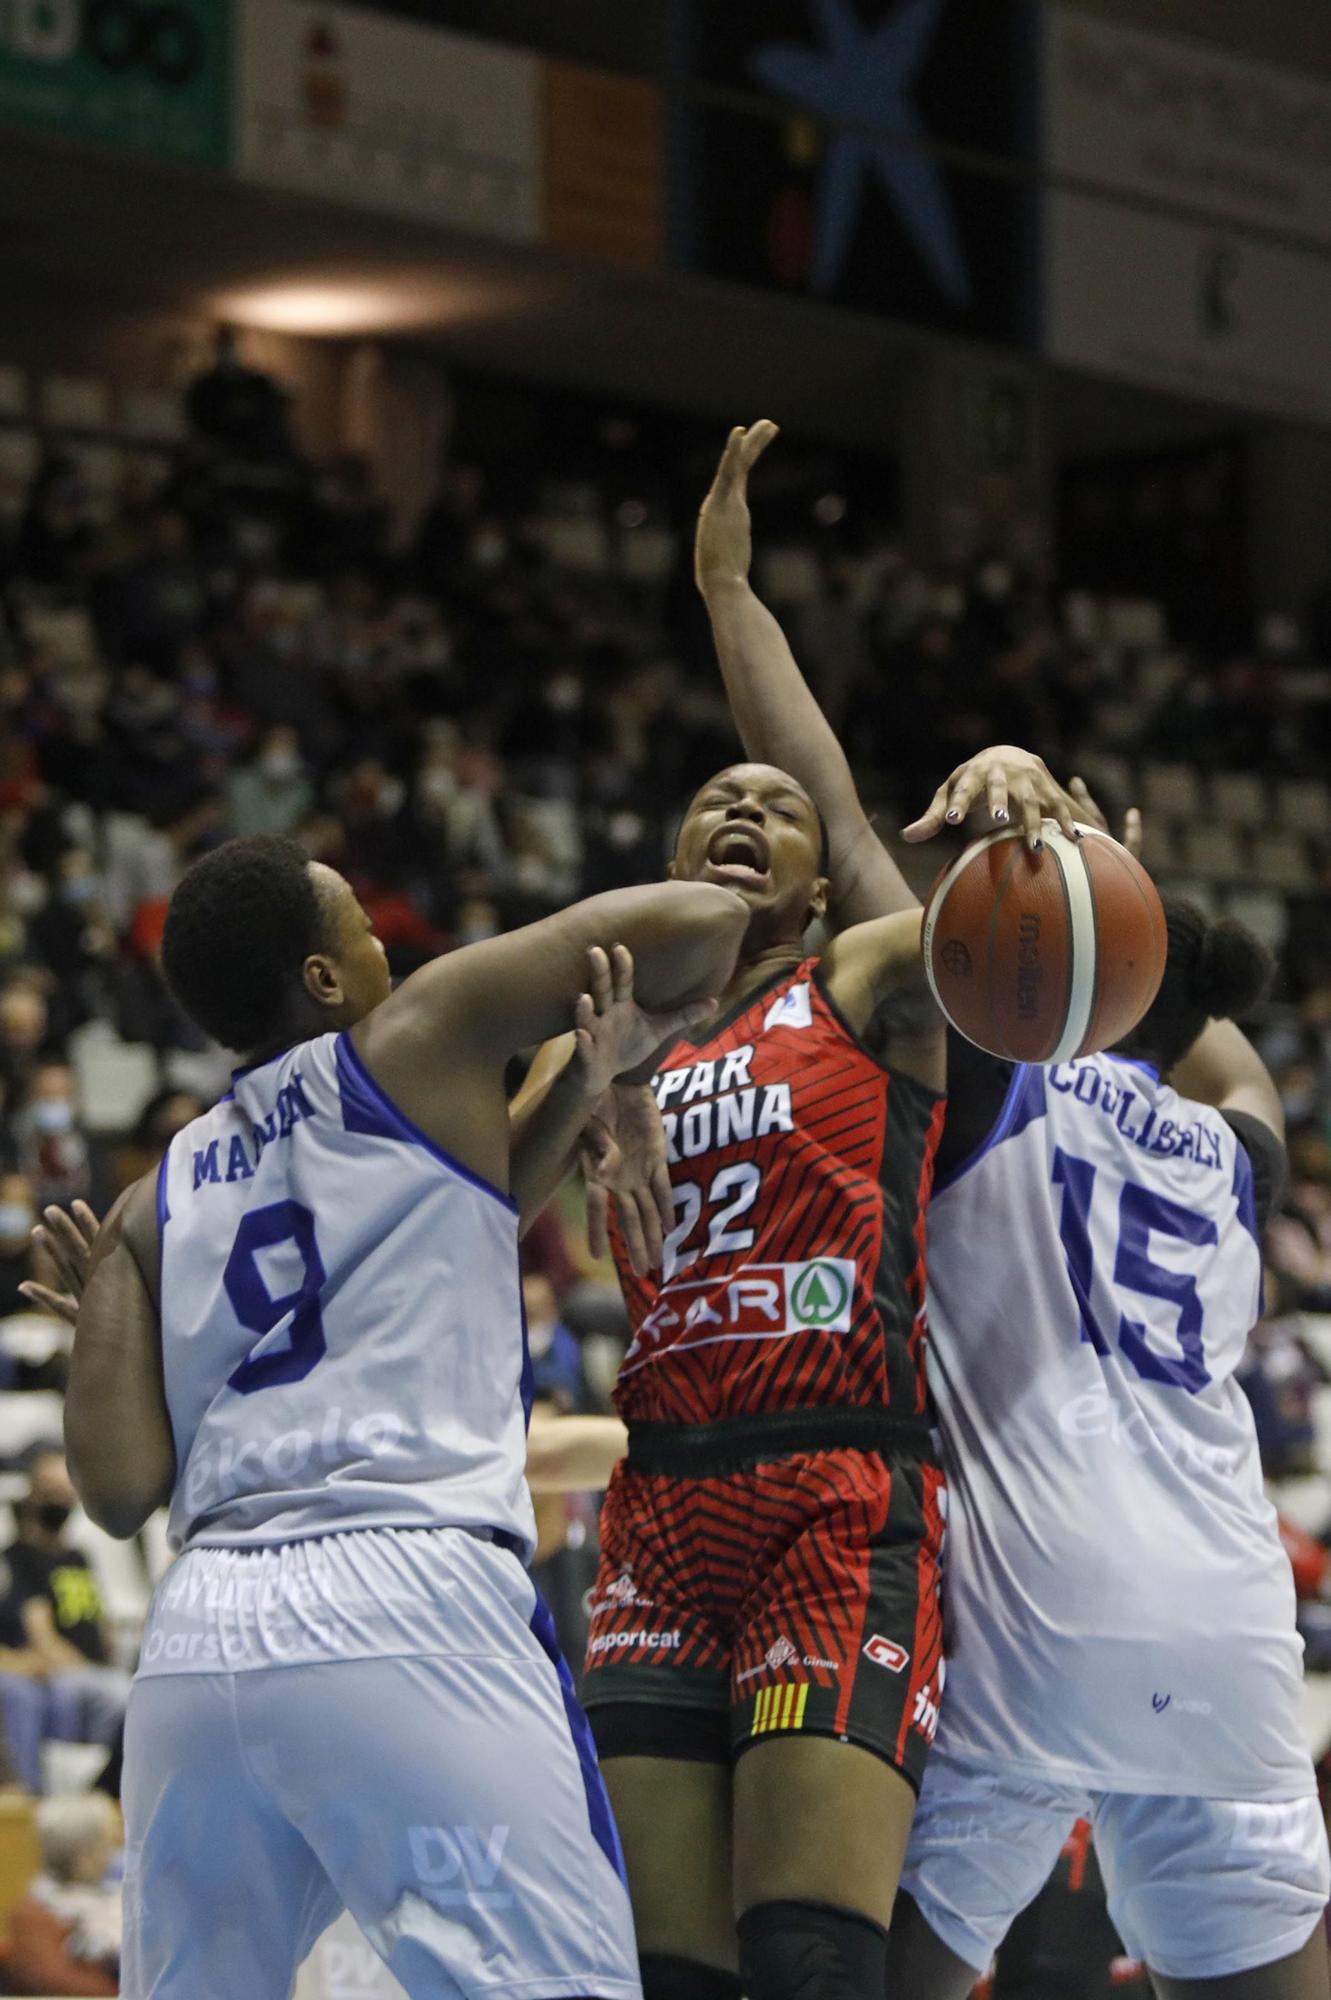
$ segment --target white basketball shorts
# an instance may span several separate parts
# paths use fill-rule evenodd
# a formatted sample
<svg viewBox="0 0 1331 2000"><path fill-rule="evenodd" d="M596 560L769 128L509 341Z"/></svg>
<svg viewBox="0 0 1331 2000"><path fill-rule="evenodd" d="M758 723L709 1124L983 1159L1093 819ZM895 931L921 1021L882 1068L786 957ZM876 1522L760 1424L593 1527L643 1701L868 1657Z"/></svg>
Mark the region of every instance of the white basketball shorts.
<svg viewBox="0 0 1331 2000"><path fill-rule="evenodd" d="M1316 1792L1281 1802L1238 1802L1204 1798L1087 1792L970 1764L936 1748L927 1767L901 1882L943 1944L983 1974L1015 1918L1042 1890L1077 1819L1089 1820L1115 1926L1128 1953L1165 1977L1184 1980L1212 1979L1252 1970L1298 1953L1323 1919L1331 1889L1327 1834Z"/></svg>
<svg viewBox="0 0 1331 2000"><path fill-rule="evenodd" d="M159 1587L128 1712L124 1785L127 1849L122 1995L131 2000L285 2000L313 1943L345 1906L411 2000L464 2000L501 1994L548 2000L641 2000L633 1930L619 1844L587 1729L544 1606L515 1555L458 1529L360 1531L259 1550L197 1549L184 1556ZM391 1629L400 1651L378 1651Z"/></svg>

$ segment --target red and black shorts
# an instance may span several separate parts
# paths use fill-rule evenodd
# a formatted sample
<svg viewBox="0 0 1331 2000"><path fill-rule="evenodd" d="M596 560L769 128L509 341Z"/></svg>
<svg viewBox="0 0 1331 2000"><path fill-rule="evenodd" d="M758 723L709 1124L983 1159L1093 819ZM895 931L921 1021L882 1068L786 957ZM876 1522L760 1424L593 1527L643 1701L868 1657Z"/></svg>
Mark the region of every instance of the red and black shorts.
<svg viewBox="0 0 1331 2000"><path fill-rule="evenodd" d="M778 1733L830 1736L876 1752L918 1787L937 1724L943 1670L940 1571L946 1506L943 1479L925 1425L892 1419L877 1411L793 1412L695 1427L631 1425L629 1458L617 1471L606 1499L582 1693L602 1757L628 1754L678 1756L724 1762Z"/></svg>

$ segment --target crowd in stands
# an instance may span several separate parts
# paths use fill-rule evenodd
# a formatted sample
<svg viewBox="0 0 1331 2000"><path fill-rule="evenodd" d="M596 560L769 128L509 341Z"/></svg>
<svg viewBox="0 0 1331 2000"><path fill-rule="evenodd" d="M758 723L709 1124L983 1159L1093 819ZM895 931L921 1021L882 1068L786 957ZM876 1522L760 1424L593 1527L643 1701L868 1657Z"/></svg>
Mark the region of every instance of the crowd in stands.
<svg viewBox="0 0 1331 2000"><path fill-rule="evenodd" d="M231 834L285 835L349 875L401 975L437 952L555 910L572 898L660 874L675 819L696 784L734 755L734 741L689 573L691 515L706 481L708 444L589 411L578 450L486 451L483 426L466 436L422 521L395 522L358 457L314 469L295 456L279 391L227 351L189 397L190 441L149 459L128 450L111 485L90 482L76 443L48 435L33 478L0 490L0 1495L16 1516L0 1579L0 1710L9 1743L0 1779L43 1790L45 1745L65 1738L100 1745L111 1783L134 1629L108 1626L94 1538L69 1541L70 1488L56 1444L68 1332L18 1293L35 1268L28 1233L43 1204L89 1199L99 1213L225 1085L229 1059L203 1043L165 990L157 958L168 898L192 859ZM1320 789L1331 746L1331 615L1272 622L1224 658L1176 648L1157 609L1061 593L1021 537L960 530L954 561L930 570L909 558L864 476L797 449L774 481L758 574L886 825L921 809L938 778L986 740L1023 742L1065 776L1079 766L1121 808L1142 781L1157 858L1212 902L1258 894L1269 940L1285 947L1281 983L1258 1029L1291 1117L1292 1185L1269 1242L1268 1316L1254 1338L1247 1375L1273 1477L1317 1470L1316 1390L1324 1374L1305 1316L1331 1312L1331 913L1331 809ZM621 1321L611 1275L589 1259L573 1190L528 1241L528 1304L540 1393L564 1410L603 1407ZM91 1935L89 1977L107 1979L105 1934L81 1908L99 1825L55 1823L28 1930L62 1911L60 1937ZM1234 832L1223 788L1239 772L1258 808L1240 819L1244 840L1286 839L1285 868L1247 879L1242 840L1225 867L1205 865L1197 820ZM574 1568L553 1586L569 1633L595 1528L588 1505L542 1535ZM140 1551L145 1591L161 1552Z"/></svg>

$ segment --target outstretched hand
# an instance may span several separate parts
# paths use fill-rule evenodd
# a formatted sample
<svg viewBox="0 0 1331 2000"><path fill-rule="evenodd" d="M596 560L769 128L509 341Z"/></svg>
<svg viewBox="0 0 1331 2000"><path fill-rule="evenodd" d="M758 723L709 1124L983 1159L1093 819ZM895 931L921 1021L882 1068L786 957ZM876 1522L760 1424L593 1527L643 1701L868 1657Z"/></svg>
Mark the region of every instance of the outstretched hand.
<svg viewBox="0 0 1331 2000"><path fill-rule="evenodd" d="M32 1242L53 1262L59 1283L65 1288L60 1292L33 1280L25 1280L18 1289L30 1302L73 1325L77 1322L79 1305L87 1280L93 1246L100 1228L96 1215L85 1201L76 1200L69 1211L51 1205L43 1211L43 1222L32 1231Z"/></svg>
<svg viewBox="0 0 1331 2000"><path fill-rule="evenodd" d="M633 1272L643 1278L663 1262L665 1239L675 1221L664 1126L650 1087L619 1085L608 1094L583 1134L581 1158L586 1188L589 1248L595 1258L608 1256L610 1200L614 1197L625 1246Z"/></svg>
<svg viewBox="0 0 1331 2000"><path fill-rule="evenodd" d="M1085 823L1104 833L1111 832L1107 816L1092 796L1084 779L1076 775L1069 782L1069 791L1076 804L1079 817ZM1120 842L1135 859L1140 859L1144 835L1142 815L1137 806L1126 810Z"/></svg>
<svg viewBox="0 0 1331 2000"><path fill-rule="evenodd" d="M747 497L748 478L753 466L778 434L778 427L769 420L762 420L747 429L739 427L732 431L710 490L700 510L695 545L695 579L703 594L713 583L747 580L752 562L751 521Z"/></svg>
<svg viewBox="0 0 1331 2000"><path fill-rule="evenodd" d="M938 789L926 813L903 830L902 838L913 845L931 839L946 827L958 827L974 809L986 810L1000 828L1019 818L1028 848L1035 852L1042 846L1041 820L1052 817L1067 837L1076 838L1078 800L1057 783L1041 758L1011 745L986 749L958 767Z"/></svg>
<svg viewBox="0 0 1331 2000"><path fill-rule="evenodd" d="M588 952L588 990L581 995L575 1007L573 1063L579 1067L586 1096L596 1102L620 1076L640 1068L661 1049L672 1044L715 1009L715 999L703 999L656 1013L640 1007L634 995L634 959L626 947L616 944L609 953L597 946Z"/></svg>

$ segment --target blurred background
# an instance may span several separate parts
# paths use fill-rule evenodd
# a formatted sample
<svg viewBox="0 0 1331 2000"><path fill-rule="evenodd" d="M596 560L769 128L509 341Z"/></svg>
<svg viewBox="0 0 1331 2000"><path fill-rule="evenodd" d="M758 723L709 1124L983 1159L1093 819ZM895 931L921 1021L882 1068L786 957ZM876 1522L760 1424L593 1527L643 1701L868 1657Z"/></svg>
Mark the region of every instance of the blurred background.
<svg viewBox="0 0 1331 2000"><path fill-rule="evenodd" d="M58 1447L67 1332L19 1296L39 1206L84 1196L100 1211L226 1083L229 1064L182 1020L156 966L166 901L190 860L231 833L285 833L350 875L402 973L436 952L661 870L680 806L734 743L689 567L691 522L728 427L771 415L786 433L756 480L757 585L782 618L887 832L915 814L950 767L987 741L1016 740L1089 781L1112 817L1140 802L1156 877L1244 920L1280 953L1280 981L1255 1030L1286 1098L1295 1173L1268 1245L1267 1311L1244 1368L1303 1603L1314 1748L1331 1741L1331 15L1298 0L527 0L5 0L0 6L0 1523L0 1778L0 1991L115 1992L103 1794L117 1789L117 1720L163 1538L114 1546L69 1508ZM589 1261L574 1189L528 1241L528 1303L542 1393L561 1409L603 1408L624 1326L612 1274ZM1118 1952L1081 1842L999 1965L996 1993L1052 2000L1141 1982ZM595 1499L544 1510L542 1575L574 1658L594 1559ZM392 1992L353 1937L326 1945L309 1994Z"/></svg>

